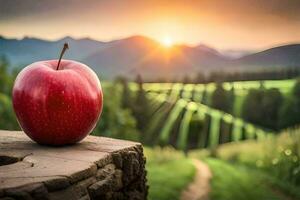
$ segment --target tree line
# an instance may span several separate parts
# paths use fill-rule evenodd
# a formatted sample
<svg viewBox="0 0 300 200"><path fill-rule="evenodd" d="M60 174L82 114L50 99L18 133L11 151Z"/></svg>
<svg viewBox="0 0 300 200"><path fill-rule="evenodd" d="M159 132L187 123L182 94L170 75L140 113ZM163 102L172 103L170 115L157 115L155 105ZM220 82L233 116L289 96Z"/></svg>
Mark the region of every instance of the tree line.
<svg viewBox="0 0 300 200"><path fill-rule="evenodd" d="M271 88L267 89L261 85L261 87L255 89L253 88L249 90L243 102L242 106L241 117L245 120L254 124L276 131L300 124L300 79L295 84L290 93L284 96L281 91L277 88ZM235 101L234 89L229 90L225 90L221 84L217 84L217 89L212 93L211 106L222 111L233 114L233 108Z"/></svg>
<svg viewBox="0 0 300 200"><path fill-rule="evenodd" d="M18 70L9 70L9 64L8 60L4 57L1 57L0 60L0 129L15 130L20 130L15 115L13 111L11 97L12 89L15 78L18 73Z"/></svg>
<svg viewBox="0 0 300 200"><path fill-rule="evenodd" d="M150 80L146 80L146 82L154 82L163 83L167 82L194 83L200 83L223 82L245 81L260 80L276 80L289 79L297 77L300 75L300 71L299 67L283 67L279 69L264 70L244 71L236 71L232 72L223 70L218 71L214 71L210 73L205 74L201 72L197 72L196 76L189 76L187 75L182 78L178 79L174 78L172 79L159 78Z"/></svg>

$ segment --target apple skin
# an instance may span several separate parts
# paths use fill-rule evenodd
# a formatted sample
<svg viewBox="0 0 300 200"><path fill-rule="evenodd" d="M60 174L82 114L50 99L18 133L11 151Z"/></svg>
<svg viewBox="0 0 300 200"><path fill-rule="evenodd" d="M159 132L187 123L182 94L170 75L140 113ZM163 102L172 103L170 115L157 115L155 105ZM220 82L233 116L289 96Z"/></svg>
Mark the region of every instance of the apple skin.
<svg viewBox="0 0 300 200"><path fill-rule="evenodd" d="M62 60L58 70L56 70L58 60L50 60L46 61L36 62L24 68L18 75L15 81L12 94L13 106L19 123L24 132L33 140L39 144L52 145L56 146L76 143L84 138L94 129L102 111L103 101L103 95L100 82L96 74L87 66L79 62L68 60Z"/></svg>

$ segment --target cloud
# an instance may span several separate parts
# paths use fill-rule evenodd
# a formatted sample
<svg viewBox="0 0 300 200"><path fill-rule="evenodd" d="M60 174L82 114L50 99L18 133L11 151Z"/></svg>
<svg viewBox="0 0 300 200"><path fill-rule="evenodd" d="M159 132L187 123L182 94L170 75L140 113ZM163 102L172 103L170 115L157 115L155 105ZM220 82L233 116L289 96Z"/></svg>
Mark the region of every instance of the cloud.
<svg viewBox="0 0 300 200"><path fill-rule="evenodd" d="M238 15L251 15L252 18L263 16L279 16L279 17L291 20L300 20L300 0L221 0L208 0L196 1L192 0L182 1L174 0L176 1L158 0L147 1L129 0L118 1L112 0L108 3L102 0L59 0L0 0L0 19L6 19L31 15L37 15L46 12L54 12L58 10L69 10L75 8L95 7L95 5L103 5L98 7L99 11L114 7L118 7L119 5L123 4L132 11L136 11L136 8L141 8L144 4L144 9L151 9L151 7L163 6L167 8L171 8L175 5L185 5L189 4L191 7L198 8L203 11L208 10L215 13L217 15L221 13L227 14L234 13ZM65 15L71 14L66 11Z"/></svg>
<svg viewBox="0 0 300 200"><path fill-rule="evenodd" d="M46 12L47 13L49 12L54 14L56 12L67 8L67 10L88 1L72 0L18 0L0 0L0 20L10 20L21 17L32 16L37 16Z"/></svg>
<svg viewBox="0 0 300 200"><path fill-rule="evenodd" d="M211 45L223 48L233 46L239 47L248 46L254 48L267 45L290 42L300 41L300 0L184 0L121 0L8 0L0 0L0 33L12 37L22 37L26 35L53 39L67 35L78 37L87 36L106 40L123 37L135 34L142 34L159 39L163 33L171 34L175 40L192 44L199 42L207 42Z"/></svg>

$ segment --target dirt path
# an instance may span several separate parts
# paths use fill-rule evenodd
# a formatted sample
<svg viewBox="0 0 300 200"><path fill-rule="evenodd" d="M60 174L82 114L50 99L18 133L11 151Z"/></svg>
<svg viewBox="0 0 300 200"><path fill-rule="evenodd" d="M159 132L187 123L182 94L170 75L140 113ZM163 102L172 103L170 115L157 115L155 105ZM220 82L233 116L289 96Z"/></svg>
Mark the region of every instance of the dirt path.
<svg viewBox="0 0 300 200"><path fill-rule="evenodd" d="M187 188L182 192L180 200L209 200L210 184L210 180L212 176L212 174L209 168L206 164L199 160L193 158L193 162L196 168L196 172L195 177L193 182L189 184Z"/></svg>

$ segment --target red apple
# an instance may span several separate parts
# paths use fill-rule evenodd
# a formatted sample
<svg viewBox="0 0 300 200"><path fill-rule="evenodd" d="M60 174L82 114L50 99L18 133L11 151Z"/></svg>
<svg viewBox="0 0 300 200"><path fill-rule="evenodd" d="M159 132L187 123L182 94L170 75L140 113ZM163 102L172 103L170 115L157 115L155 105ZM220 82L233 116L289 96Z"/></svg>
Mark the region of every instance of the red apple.
<svg viewBox="0 0 300 200"><path fill-rule="evenodd" d="M81 63L70 60L60 60L64 52L68 47L66 43L59 60L52 60L36 62L24 68L18 75L15 81L13 89L13 106L19 123L25 133L33 140L40 144L55 145L62 145L75 143L81 140L89 134L96 125L101 113L103 104L103 96L100 82L96 74L87 66Z"/></svg>

